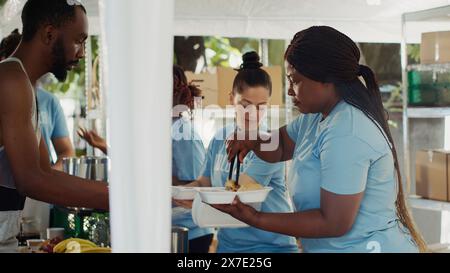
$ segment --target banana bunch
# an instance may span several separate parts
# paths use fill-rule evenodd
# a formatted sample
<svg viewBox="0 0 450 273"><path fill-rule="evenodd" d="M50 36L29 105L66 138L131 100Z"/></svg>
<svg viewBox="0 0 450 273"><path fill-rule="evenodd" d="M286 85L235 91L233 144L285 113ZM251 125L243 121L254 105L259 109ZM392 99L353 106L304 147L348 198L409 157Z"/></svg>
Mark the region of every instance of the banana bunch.
<svg viewBox="0 0 450 273"><path fill-rule="evenodd" d="M56 245L53 250L54 253L111 253L111 249L110 248L98 247L97 245L90 241L76 238L72 238L65 240Z"/></svg>

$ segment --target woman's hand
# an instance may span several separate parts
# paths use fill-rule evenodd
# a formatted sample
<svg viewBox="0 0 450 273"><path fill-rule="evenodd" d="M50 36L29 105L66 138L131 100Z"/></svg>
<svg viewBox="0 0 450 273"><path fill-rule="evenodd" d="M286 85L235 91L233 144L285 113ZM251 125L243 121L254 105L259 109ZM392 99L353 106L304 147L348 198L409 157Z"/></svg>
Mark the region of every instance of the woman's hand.
<svg viewBox="0 0 450 273"><path fill-rule="evenodd" d="M258 220L259 212L252 207L241 202L237 196L234 201L233 201L231 205L210 205L214 208L218 210L228 214L239 220L252 226L256 224Z"/></svg>
<svg viewBox="0 0 450 273"><path fill-rule="evenodd" d="M193 204L193 200L182 200L172 199L173 203L177 206L182 207L186 209L192 209Z"/></svg>
<svg viewBox="0 0 450 273"><path fill-rule="evenodd" d="M92 146L99 149L106 154L107 154L107 147L106 140L101 137L94 131L93 130L89 131L83 128L79 128L77 132L79 136Z"/></svg>
<svg viewBox="0 0 450 273"><path fill-rule="evenodd" d="M226 141L227 147L228 161L232 161L237 154L241 163L243 162L245 157L250 151L254 150L259 143L257 135L253 136L254 140L253 141L248 132L245 136L240 133L236 132L230 136Z"/></svg>

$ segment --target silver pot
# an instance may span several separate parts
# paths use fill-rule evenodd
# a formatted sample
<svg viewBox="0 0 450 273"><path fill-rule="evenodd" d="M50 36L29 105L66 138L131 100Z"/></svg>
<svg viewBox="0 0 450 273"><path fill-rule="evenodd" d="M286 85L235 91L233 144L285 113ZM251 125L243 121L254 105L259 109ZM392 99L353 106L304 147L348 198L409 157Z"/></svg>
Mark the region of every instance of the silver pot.
<svg viewBox="0 0 450 273"><path fill-rule="evenodd" d="M108 182L108 164L109 162L107 157L81 157L78 170L78 176L86 179L98 181Z"/></svg>
<svg viewBox="0 0 450 273"><path fill-rule="evenodd" d="M187 228L174 226L172 227L171 244L171 253L188 253L189 249L188 231L189 231Z"/></svg>
<svg viewBox="0 0 450 273"><path fill-rule="evenodd" d="M78 172L78 168L80 163L80 158L72 157L68 158L63 158L62 162L63 166L63 172L73 176L77 176Z"/></svg>
<svg viewBox="0 0 450 273"><path fill-rule="evenodd" d="M86 179L98 181L108 182L109 161L107 157L83 157L79 158L63 158L63 172L75 176Z"/></svg>

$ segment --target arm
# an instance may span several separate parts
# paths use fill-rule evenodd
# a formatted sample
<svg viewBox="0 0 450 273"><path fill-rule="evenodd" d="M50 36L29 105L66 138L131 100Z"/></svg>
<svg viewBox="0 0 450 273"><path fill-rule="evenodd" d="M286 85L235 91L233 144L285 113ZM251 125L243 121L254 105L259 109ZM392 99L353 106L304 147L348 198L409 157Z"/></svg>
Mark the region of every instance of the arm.
<svg viewBox="0 0 450 273"><path fill-rule="evenodd" d="M286 161L292 159L295 146L295 142L288 135L286 125L278 130L274 131L268 136L264 136L260 135L257 140L248 140L248 137L244 138L247 140L235 140L239 139L237 134L234 134L227 142L227 149L228 157L230 161L238 154L241 162L250 151L252 151L259 157L265 161L270 163L274 163Z"/></svg>
<svg viewBox="0 0 450 273"><path fill-rule="evenodd" d="M210 178L202 176L201 175L198 179L184 186L189 187L210 187L212 186Z"/></svg>
<svg viewBox="0 0 450 273"><path fill-rule="evenodd" d="M56 138L52 139L52 142L55 149L55 151L57 155L57 161L54 165L53 168L56 170L62 171L62 162L64 158L74 157L75 156L75 152L70 139L69 137L63 137L61 138Z"/></svg>
<svg viewBox="0 0 450 273"><path fill-rule="evenodd" d="M108 209L109 205L108 198L108 189L106 184L98 182L85 180L67 175L60 172L48 170L46 166L50 166L48 155L45 158L40 156L40 150L32 125L30 112L32 99L31 90L23 73L15 73L18 75L4 75L1 80L0 93L1 98L0 103L0 111L1 129L3 136L3 142L8 160L10 164L17 188L22 195L45 202L64 206L87 207L101 209Z"/></svg>
<svg viewBox="0 0 450 273"><path fill-rule="evenodd" d="M183 186L188 187L211 187L212 184L211 183L210 178L202 176L196 180L186 185ZM189 209L192 209L193 200L178 200L174 199L172 200L175 205Z"/></svg>
<svg viewBox="0 0 450 273"><path fill-rule="evenodd" d="M267 230L300 237L309 238L338 237L344 235L352 228L359 210L365 191L371 162L378 159L380 155L372 150L368 144L352 135L335 137L325 137L320 144L320 175L317 180L321 187L320 196L320 208L314 210L283 214L279 213L259 213L253 209L241 203L237 200L233 206L219 206L218 208L233 215L234 217L257 227ZM353 147L350 153L348 147Z"/></svg>
<svg viewBox="0 0 450 273"><path fill-rule="evenodd" d="M291 236L305 238L315 238L338 237L342 236L350 231L355 221L363 195L363 193L352 195L338 195L321 189L321 206L319 209L301 212L291 213L267 213L259 212L237 200L231 205L215 205L214 207L231 215L237 219L257 228L272 232L279 233Z"/></svg>
<svg viewBox="0 0 450 273"><path fill-rule="evenodd" d="M40 158L40 166L42 170L48 173L50 173L52 172L52 168L49 159L48 148L42 136L39 144Z"/></svg>
<svg viewBox="0 0 450 273"><path fill-rule="evenodd" d="M101 137L94 131L93 130L89 131L83 128L80 128L77 133L82 138L88 143L95 148L99 149L106 155L108 154L107 149L107 144L105 139Z"/></svg>

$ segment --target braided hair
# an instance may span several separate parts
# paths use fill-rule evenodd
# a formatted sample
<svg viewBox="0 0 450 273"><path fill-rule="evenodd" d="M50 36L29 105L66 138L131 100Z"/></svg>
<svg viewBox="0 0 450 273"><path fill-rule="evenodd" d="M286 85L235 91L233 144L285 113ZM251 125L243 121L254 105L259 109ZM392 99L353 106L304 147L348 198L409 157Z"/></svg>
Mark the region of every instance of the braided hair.
<svg viewBox="0 0 450 273"><path fill-rule="evenodd" d="M193 110L194 108L194 97L200 97L202 92L198 87L191 83L188 83L185 73L184 69L178 65L174 65L173 68L173 106L184 105L188 107L188 109Z"/></svg>
<svg viewBox="0 0 450 273"><path fill-rule="evenodd" d="M388 115L384 109L378 83L372 70L367 66L359 64L361 55L358 47L348 36L328 26L315 26L299 32L295 35L285 54L286 61L294 67L297 72L314 81L334 84L337 93L341 99L360 110L378 127L388 143L392 153L398 182L398 191L396 203L397 215L400 221L410 232L421 252L426 251L426 245L419 232L418 232L407 208L402 186L402 182L397 153L388 124ZM359 75L364 79L365 85L358 79Z"/></svg>

